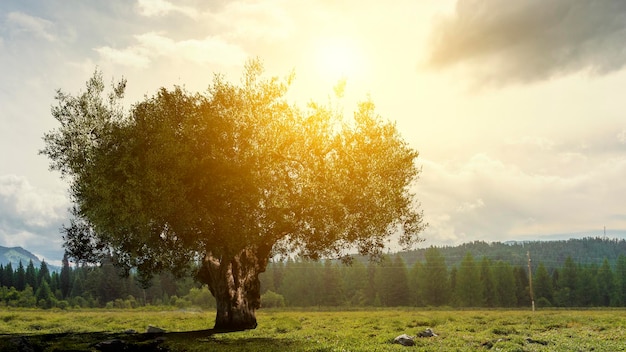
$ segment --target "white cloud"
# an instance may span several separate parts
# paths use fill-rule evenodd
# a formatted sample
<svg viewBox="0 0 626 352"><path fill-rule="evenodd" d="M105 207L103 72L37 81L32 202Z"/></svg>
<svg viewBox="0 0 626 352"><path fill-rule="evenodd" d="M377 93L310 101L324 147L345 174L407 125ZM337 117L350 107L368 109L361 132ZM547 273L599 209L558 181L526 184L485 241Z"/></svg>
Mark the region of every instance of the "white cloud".
<svg viewBox="0 0 626 352"><path fill-rule="evenodd" d="M105 59L115 63L140 68L146 68L154 61L161 58L177 61L184 60L202 64L239 65L246 60L247 55L243 49L216 36L209 36L199 40L193 39L177 41L155 32L151 32L134 36L138 44L124 49L116 49L109 47L102 47L94 49Z"/></svg>
<svg viewBox="0 0 626 352"><path fill-rule="evenodd" d="M626 156L618 156L586 161L587 170L569 174L566 169L560 172L541 173L525 169L511 160L505 161L480 153L464 161L446 164L422 159L423 170L417 193L424 207L426 220L430 225L425 234L428 244L456 244L473 240L504 240L526 235L577 232L593 229L626 227L626 221L618 215L623 213L623 200L626 195L626 186L621 180L626 172Z"/></svg>
<svg viewBox="0 0 626 352"><path fill-rule="evenodd" d="M11 27L12 31L20 33L23 32L32 34L51 42L56 40L54 33L54 25L52 22L39 17L31 16L21 12L11 12L6 15L6 21Z"/></svg>
<svg viewBox="0 0 626 352"><path fill-rule="evenodd" d="M68 201L64 195L47 192L44 190L34 188L26 179L13 175L4 175L0 177L0 221L4 226L12 224L18 225L22 224L32 228L46 227L63 219L68 205Z"/></svg>
<svg viewBox="0 0 626 352"><path fill-rule="evenodd" d="M110 61L115 64L134 67L139 68L146 68L150 65L151 60L147 55L137 48L116 49L109 47L100 47L95 49L100 55L104 60Z"/></svg>
<svg viewBox="0 0 626 352"><path fill-rule="evenodd" d="M432 38L432 48L429 65L438 68L461 66L477 81L500 84L514 82L532 82L583 70L603 74L622 69L626 63L626 51L622 48L626 37L626 2L620 0L588 1L555 0L547 2L540 0L514 1L486 0L458 0L455 15L443 19L435 26Z"/></svg>
<svg viewBox="0 0 626 352"><path fill-rule="evenodd" d="M229 3L222 9L218 12L209 14L210 20L218 23L227 30L230 36L246 39L257 39L274 40L287 38L293 30L295 26L289 15L282 6L271 2L256 2L252 3L248 2L235 1Z"/></svg>
<svg viewBox="0 0 626 352"><path fill-rule="evenodd" d="M619 132L617 136L618 141L622 144L626 144L626 129L623 130Z"/></svg>
<svg viewBox="0 0 626 352"><path fill-rule="evenodd" d="M477 209L484 208L485 204L483 200L479 198L474 201L464 202L460 205L457 207L456 211L460 213L464 213L473 211Z"/></svg>
<svg viewBox="0 0 626 352"><path fill-rule="evenodd" d="M198 17L199 15L198 11L192 7L184 6L179 6L165 0L139 0L137 4L138 8L140 14L147 17L164 16L174 12L180 13L194 19Z"/></svg>

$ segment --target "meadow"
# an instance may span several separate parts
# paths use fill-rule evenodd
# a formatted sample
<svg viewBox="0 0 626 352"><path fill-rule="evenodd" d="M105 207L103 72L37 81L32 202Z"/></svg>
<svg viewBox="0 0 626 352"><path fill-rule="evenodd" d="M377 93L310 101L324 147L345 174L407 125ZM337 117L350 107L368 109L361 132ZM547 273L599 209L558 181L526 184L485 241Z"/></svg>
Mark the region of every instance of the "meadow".
<svg viewBox="0 0 626 352"><path fill-rule="evenodd" d="M135 350L188 351L443 351L626 351L626 310L540 310L535 312L516 310L461 310L379 309L345 311L333 310L262 310L258 312L259 328L248 331L209 335L205 332L191 332L212 327L214 316L212 311L187 310L157 311L141 309L127 310L45 310L5 309L0 311L0 351L18 350L16 339L27 341L36 351L96 351L95 342L116 339L129 340ZM415 338L416 346L406 347L392 343L394 337L404 333L414 336L429 327L439 336L426 338ZM125 330L132 329L138 332L145 332L148 325L158 326L168 331L155 342L155 336L137 338L146 334L124 334Z"/></svg>

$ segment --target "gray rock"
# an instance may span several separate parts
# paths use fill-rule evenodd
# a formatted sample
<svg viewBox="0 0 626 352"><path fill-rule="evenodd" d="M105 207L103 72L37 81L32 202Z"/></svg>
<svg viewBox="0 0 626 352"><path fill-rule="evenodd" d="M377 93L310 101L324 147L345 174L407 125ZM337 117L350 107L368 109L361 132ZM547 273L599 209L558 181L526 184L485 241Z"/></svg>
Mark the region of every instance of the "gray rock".
<svg viewBox="0 0 626 352"><path fill-rule="evenodd" d="M421 337L434 337L439 336L433 332L432 329L428 328L422 332L418 333L418 336Z"/></svg>
<svg viewBox="0 0 626 352"><path fill-rule="evenodd" d="M396 337L393 342L405 346L414 346L415 344L414 338L406 334L403 334Z"/></svg>
<svg viewBox="0 0 626 352"><path fill-rule="evenodd" d="M164 333L167 331L161 328L150 325L149 325L146 331L146 333L158 334L159 333Z"/></svg>

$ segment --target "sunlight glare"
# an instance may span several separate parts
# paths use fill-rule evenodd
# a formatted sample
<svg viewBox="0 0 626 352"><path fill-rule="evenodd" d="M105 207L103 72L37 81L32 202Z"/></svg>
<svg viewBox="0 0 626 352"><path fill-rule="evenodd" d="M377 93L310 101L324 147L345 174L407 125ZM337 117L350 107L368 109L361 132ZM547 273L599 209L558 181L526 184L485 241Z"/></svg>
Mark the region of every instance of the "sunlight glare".
<svg viewBox="0 0 626 352"><path fill-rule="evenodd" d="M316 50L316 62L319 73L324 77L332 81L336 81L340 79L346 79L350 80L356 78L362 73L364 60L362 55L354 42L344 38L328 38L319 41Z"/></svg>

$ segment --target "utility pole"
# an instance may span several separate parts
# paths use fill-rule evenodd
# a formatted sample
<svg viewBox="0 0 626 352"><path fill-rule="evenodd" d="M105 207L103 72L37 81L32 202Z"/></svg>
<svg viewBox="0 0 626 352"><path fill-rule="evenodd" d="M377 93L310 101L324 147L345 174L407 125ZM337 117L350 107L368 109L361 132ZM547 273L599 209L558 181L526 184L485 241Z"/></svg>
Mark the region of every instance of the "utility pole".
<svg viewBox="0 0 626 352"><path fill-rule="evenodd" d="M531 263L530 253L531 252L527 251L528 263L529 287L529 292L530 294L532 311L534 312L535 310L535 306L533 290L532 282Z"/></svg>

